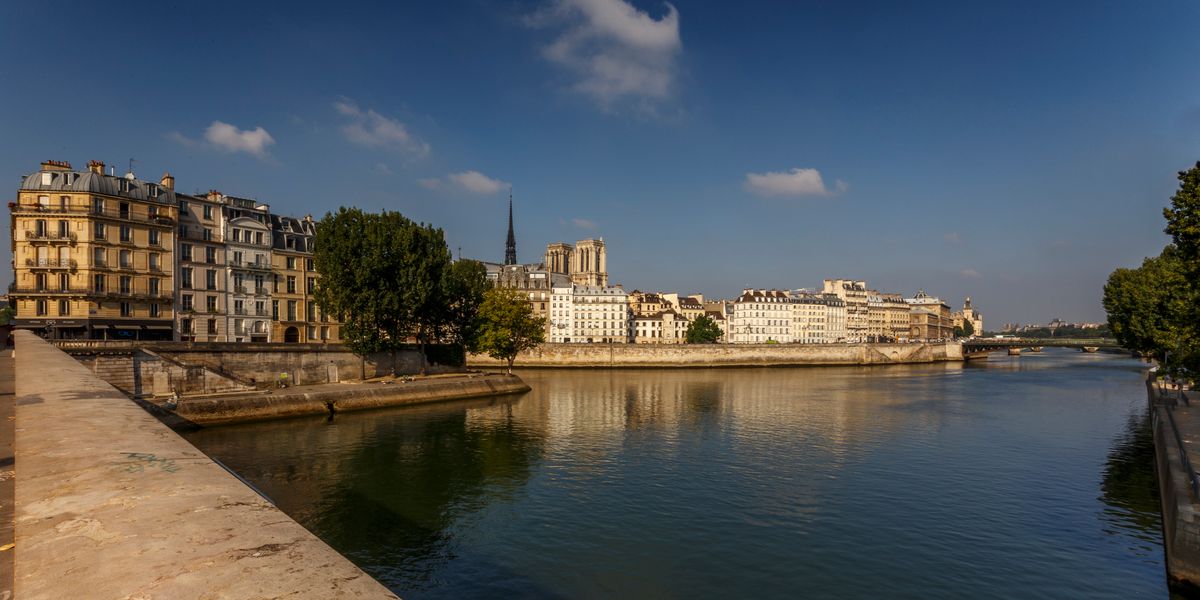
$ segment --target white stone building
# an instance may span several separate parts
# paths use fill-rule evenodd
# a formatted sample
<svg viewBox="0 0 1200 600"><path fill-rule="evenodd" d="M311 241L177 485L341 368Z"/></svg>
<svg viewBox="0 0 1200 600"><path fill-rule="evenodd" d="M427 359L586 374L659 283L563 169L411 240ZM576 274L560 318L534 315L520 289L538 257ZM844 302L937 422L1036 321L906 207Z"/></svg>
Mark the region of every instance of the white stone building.
<svg viewBox="0 0 1200 600"><path fill-rule="evenodd" d="M823 283L823 293L836 295L846 303L847 319L847 342L866 342L870 334L869 309L868 302L868 289L864 280L826 279Z"/></svg>
<svg viewBox="0 0 1200 600"><path fill-rule="evenodd" d="M792 340L797 343L814 344L840 343L846 340L846 305L843 300L832 294L816 294L799 291L792 295Z"/></svg>
<svg viewBox="0 0 1200 600"><path fill-rule="evenodd" d="M269 226L269 206L244 198L226 197L228 214L225 226L227 266L228 314L227 339L234 342L271 342L272 301L271 286L272 278L272 232Z"/></svg>
<svg viewBox="0 0 1200 600"><path fill-rule="evenodd" d="M551 296L550 317L550 343L629 343L631 335L631 321L627 294L620 286L608 287L573 284L569 286L555 287Z"/></svg>
<svg viewBox="0 0 1200 600"><path fill-rule="evenodd" d="M791 296L786 292L779 290L763 290L745 289L734 303L733 315L728 330L733 343L791 343L792 302Z"/></svg>
<svg viewBox="0 0 1200 600"><path fill-rule="evenodd" d="M669 309L654 314L644 315L633 315L632 319L633 327L633 342L640 344L681 344L686 343L689 320L674 310Z"/></svg>

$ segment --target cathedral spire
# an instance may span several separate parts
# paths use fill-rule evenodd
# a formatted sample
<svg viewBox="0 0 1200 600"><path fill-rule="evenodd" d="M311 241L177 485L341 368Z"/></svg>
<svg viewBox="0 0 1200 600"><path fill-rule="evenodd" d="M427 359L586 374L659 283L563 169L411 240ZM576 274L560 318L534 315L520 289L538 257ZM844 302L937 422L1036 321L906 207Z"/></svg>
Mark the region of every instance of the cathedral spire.
<svg viewBox="0 0 1200 600"><path fill-rule="evenodd" d="M513 214L512 191L510 186L509 206L508 227L504 265L513 265L517 264L515 235L513 224Z"/></svg>

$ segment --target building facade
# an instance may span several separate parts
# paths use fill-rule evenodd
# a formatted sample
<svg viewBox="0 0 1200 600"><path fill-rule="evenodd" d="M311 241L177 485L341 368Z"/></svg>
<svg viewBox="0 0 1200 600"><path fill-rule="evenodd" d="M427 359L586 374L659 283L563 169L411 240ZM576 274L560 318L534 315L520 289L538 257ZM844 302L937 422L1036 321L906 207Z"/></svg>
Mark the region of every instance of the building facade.
<svg viewBox="0 0 1200 600"><path fill-rule="evenodd" d="M634 343L643 344L686 344L689 321L682 315L676 311L668 309L652 314L632 315L632 339Z"/></svg>
<svg viewBox="0 0 1200 600"><path fill-rule="evenodd" d="M843 343L846 337L846 303L834 294L815 294L803 292L793 293L791 332L793 341L797 343L816 344Z"/></svg>
<svg viewBox="0 0 1200 600"><path fill-rule="evenodd" d="M551 298L550 341L558 343L628 343L631 336L630 312L627 293L620 287L606 287L572 284L568 286L554 288Z"/></svg>
<svg viewBox="0 0 1200 600"><path fill-rule="evenodd" d="M171 339L173 327L174 252L176 215L174 179L166 174L157 184L137 179L131 172L119 178L98 161L90 162L86 171L75 171L67 162L47 161L34 173L23 177L16 202L10 204L14 283L8 293L16 312L14 327L34 330L46 337L56 339L107 339L148 340Z"/></svg>
<svg viewBox="0 0 1200 600"><path fill-rule="evenodd" d="M272 234L272 262L271 309L272 319L271 340L289 343L329 343L339 341L338 324L329 319L316 303L314 295L319 277L314 267L313 246L317 226L310 215L300 219L271 214L270 219Z"/></svg>
<svg viewBox="0 0 1200 600"><path fill-rule="evenodd" d="M870 335L870 322L868 300L868 291L865 281L861 281L841 279L826 279L823 283L823 293L836 295L846 303L847 319L847 342L866 342Z"/></svg>
<svg viewBox="0 0 1200 600"><path fill-rule="evenodd" d="M913 298L905 299L910 308L910 326L909 341L935 341L953 339L953 321L949 305L936 297L927 294L921 289Z"/></svg>
<svg viewBox="0 0 1200 600"><path fill-rule="evenodd" d="M964 328L964 323L969 321L972 325L973 329L973 335L980 336L984 333L982 315L972 306L971 297L965 297L963 311L954 312L952 315L954 327L959 328Z"/></svg>
<svg viewBox="0 0 1200 600"><path fill-rule="evenodd" d="M733 307L733 316L729 326L733 343L791 343L792 299L788 293L780 290L745 289L735 301Z"/></svg>
<svg viewBox="0 0 1200 600"><path fill-rule="evenodd" d="M183 341L214 342L227 341L228 320L227 316L229 295L225 246L225 214L222 196L214 192L204 196L177 194L177 206L179 213L176 253L176 277L178 292L174 296L176 319L175 327L176 339Z"/></svg>

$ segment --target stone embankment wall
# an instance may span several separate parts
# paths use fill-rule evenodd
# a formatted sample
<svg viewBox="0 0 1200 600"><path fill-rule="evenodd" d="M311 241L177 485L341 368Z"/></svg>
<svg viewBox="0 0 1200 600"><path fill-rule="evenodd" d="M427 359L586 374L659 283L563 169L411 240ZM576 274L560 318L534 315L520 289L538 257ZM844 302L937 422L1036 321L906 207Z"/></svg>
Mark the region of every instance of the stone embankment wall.
<svg viewBox="0 0 1200 600"><path fill-rule="evenodd" d="M1152 372L1147 384L1152 416L1152 425L1156 465L1163 521L1164 547L1168 576L1173 584L1183 586L1193 591L1200 590L1200 475L1195 471L1200 464L1200 407L1193 408L1192 401L1200 402L1200 397L1193 392L1185 394L1175 390L1164 389L1155 384Z"/></svg>
<svg viewBox="0 0 1200 600"><path fill-rule="evenodd" d="M338 345L255 344L218 343L70 341L55 344L90 367L106 381L132 396L169 395L177 390L181 394L211 394L277 386L286 372L288 385L303 385L333 383L388 375L395 371L403 375L421 372L421 356L418 348L406 348L394 354L380 353L363 358ZM432 364L426 369L429 374L460 372L465 369L457 366Z"/></svg>
<svg viewBox="0 0 1200 600"><path fill-rule="evenodd" d="M475 374L404 381L312 386L221 397L195 398L181 398L169 415L184 421L168 420L174 425L187 424L205 426L297 416L323 414L523 393L531 389L520 377L498 374Z"/></svg>
<svg viewBox="0 0 1200 600"><path fill-rule="evenodd" d="M545 344L519 355L515 364L521 367L607 367L635 368L793 366L806 365L864 365L924 363L963 360L962 345L956 342L939 343L802 345L798 344L767 344L755 345L711 344L660 345L640 344ZM505 364L486 355L468 355L468 367L496 367Z"/></svg>
<svg viewBox="0 0 1200 600"><path fill-rule="evenodd" d="M30 333L18 330L16 338L15 503L15 598L396 598L388 590L77 361Z"/></svg>

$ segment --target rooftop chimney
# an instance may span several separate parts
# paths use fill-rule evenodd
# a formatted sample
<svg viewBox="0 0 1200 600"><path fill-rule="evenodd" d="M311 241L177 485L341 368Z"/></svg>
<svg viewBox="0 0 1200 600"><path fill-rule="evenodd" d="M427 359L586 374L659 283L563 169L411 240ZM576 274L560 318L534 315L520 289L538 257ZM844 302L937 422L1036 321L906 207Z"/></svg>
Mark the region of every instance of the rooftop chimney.
<svg viewBox="0 0 1200 600"><path fill-rule="evenodd" d="M88 162L88 167L89 171L95 174L102 175L104 174L105 163L101 161L92 160Z"/></svg>
<svg viewBox="0 0 1200 600"><path fill-rule="evenodd" d="M41 172L54 171L70 171L72 168L69 162L63 161L48 160L41 163Z"/></svg>
<svg viewBox="0 0 1200 600"><path fill-rule="evenodd" d="M165 171L160 181L160 187L173 191L175 188L175 178L169 174L170 173Z"/></svg>

